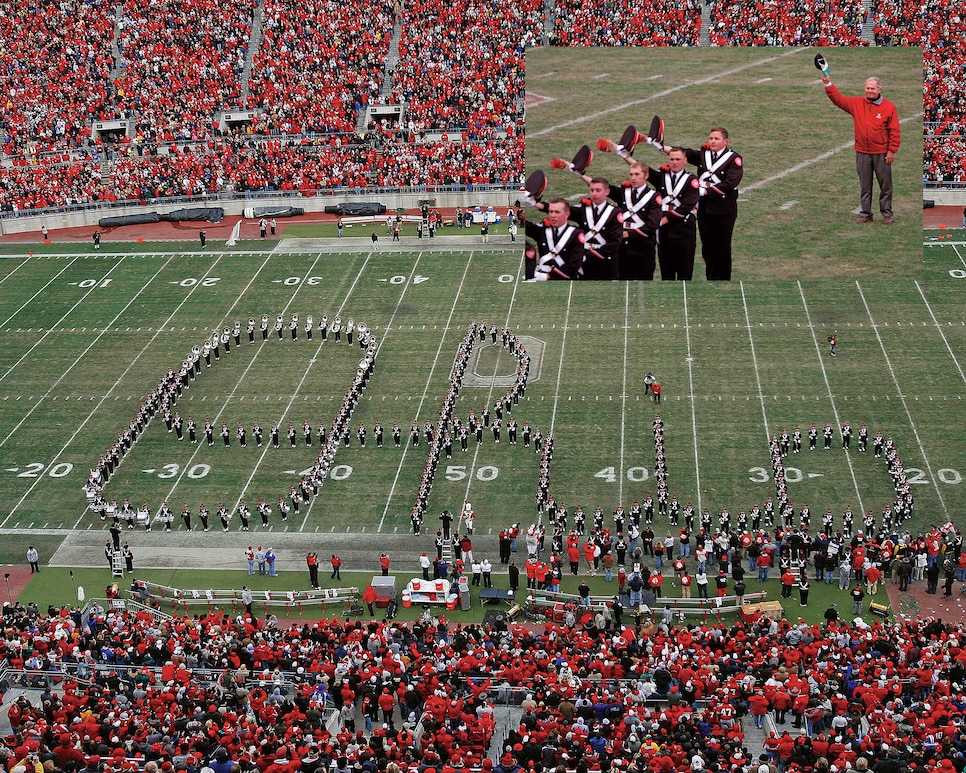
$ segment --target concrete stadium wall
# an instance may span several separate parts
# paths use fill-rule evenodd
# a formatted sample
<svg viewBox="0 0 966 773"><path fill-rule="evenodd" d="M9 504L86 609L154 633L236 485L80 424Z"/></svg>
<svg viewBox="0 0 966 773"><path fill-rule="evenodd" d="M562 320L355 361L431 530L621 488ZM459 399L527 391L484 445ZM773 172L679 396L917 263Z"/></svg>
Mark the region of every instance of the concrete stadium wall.
<svg viewBox="0 0 966 773"><path fill-rule="evenodd" d="M101 217L150 213L165 213L188 207L210 206L224 208L226 216L237 217L243 215L244 208L250 206L286 206L301 207L308 213L322 213L326 207L342 203L375 201L384 204L391 213L400 208L407 210L418 210L422 201L429 200L433 207L443 209L485 207L493 206L504 216L506 208L523 198L523 193L516 190L484 190L476 192L430 192L380 195L375 193L324 195L307 198L296 195L267 196L247 199L220 200L216 197L207 200L185 201L139 206L45 213L0 219L0 234L38 232L45 223L49 230L95 226Z"/></svg>
<svg viewBox="0 0 966 773"><path fill-rule="evenodd" d="M966 207L966 189L937 189L935 190L924 190L923 196L924 200L933 200L936 206L951 206Z"/></svg>

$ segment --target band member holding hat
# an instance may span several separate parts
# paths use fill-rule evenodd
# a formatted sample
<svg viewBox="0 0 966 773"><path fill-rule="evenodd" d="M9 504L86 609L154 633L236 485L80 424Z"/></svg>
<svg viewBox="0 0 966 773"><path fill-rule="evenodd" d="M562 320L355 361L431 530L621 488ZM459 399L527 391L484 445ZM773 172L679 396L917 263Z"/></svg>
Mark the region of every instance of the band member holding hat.
<svg viewBox="0 0 966 773"><path fill-rule="evenodd" d="M602 177L589 178L589 196L582 199L579 205L571 209L571 219L579 225L583 233L584 258L582 270L582 278L590 280L615 280L620 278L618 259L618 253L622 243L622 215L620 209L608 201L611 187L607 179Z"/></svg>
<svg viewBox="0 0 966 773"><path fill-rule="evenodd" d="M650 171L646 164L629 159L628 180L619 185L609 185L607 196L621 208L622 237L619 254L619 277L623 280L652 280L655 268L655 251L658 229L662 215L661 198L655 190L647 185ZM594 179L586 176L582 178L593 188Z"/></svg>
<svg viewBox="0 0 966 773"><path fill-rule="evenodd" d="M662 280L692 280L696 240L696 227L695 210L698 204L700 184L699 179L684 169L687 159L685 149L671 146L668 150L668 163L649 178L661 196L663 213L660 222L658 250Z"/></svg>
<svg viewBox="0 0 966 773"><path fill-rule="evenodd" d="M738 187L743 175L743 158L728 147L729 137L727 129L717 126L710 129L708 142L699 149L684 149L687 162L696 166L699 185L697 223L702 245L702 256L706 265L706 279L711 280L730 280L732 268L732 237L737 216Z"/></svg>
<svg viewBox="0 0 966 773"><path fill-rule="evenodd" d="M528 249L526 255L526 277L535 281L543 281L551 279L577 279L584 255L582 234L577 226L569 222L571 208L568 202L561 198L555 198L546 203L547 217L540 224L526 221L526 235L536 242L536 249Z"/></svg>

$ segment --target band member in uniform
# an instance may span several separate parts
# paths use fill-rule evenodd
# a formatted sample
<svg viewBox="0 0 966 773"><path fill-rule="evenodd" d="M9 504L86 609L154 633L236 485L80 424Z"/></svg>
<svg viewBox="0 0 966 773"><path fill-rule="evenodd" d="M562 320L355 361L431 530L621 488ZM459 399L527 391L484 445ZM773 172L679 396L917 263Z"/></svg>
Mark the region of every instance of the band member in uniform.
<svg viewBox="0 0 966 773"><path fill-rule="evenodd" d="M653 188L647 185L651 172L648 166L627 156L625 160L629 165L628 180L619 186L610 186L608 196L622 208L622 241L619 254L619 275L621 280L652 280L655 268L655 248L661 216L661 198Z"/></svg>
<svg viewBox="0 0 966 773"><path fill-rule="evenodd" d="M203 529L205 532L209 531L209 522L210 512L208 508L201 502L198 513L203 527Z"/></svg>
<svg viewBox="0 0 966 773"><path fill-rule="evenodd" d="M226 423L223 423L221 430L221 436L223 440L225 448L230 446L230 437L231 433Z"/></svg>
<svg viewBox="0 0 966 773"><path fill-rule="evenodd" d="M250 510L246 504L243 501L239 503L237 511L241 522L243 531L249 531L249 526Z"/></svg>
<svg viewBox="0 0 966 773"><path fill-rule="evenodd" d="M539 224L526 221L526 235L536 242L536 249L528 249L526 255L526 276L528 280L536 281L577 279L583 256L583 248L579 229L569 221L571 207L568 202L561 198L553 198L547 204L547 218Z"/></svg>
<svg viewBox="0 0 966 773"><path fill-rule="evenodd" d="M690 280L693 276L694 257L696 248L696 221L694 213L699 201L700 181L684 169L687 159L685 149L671 146L668 150L668 164L662 167L657 174L648 177L661 196L663 212L660 222L658 241L658 252L662 280Z"/></svg>
<svg viewBox="0 0 966 773"><path fill-rule="evenodd" d="M279 437L280 433L276 422L273 422L270 428L270 436L273 449L274 448L279 448Z"/></svg>
<svg viewBox="0 0 966 773"><path fill-rule="evenodd" d="M258 421L256 421L253 426L252 432L254 437L256 441L257 447L262 447L263 443L263 431Z"/></svg>
<svg viewBox="0 0 966 773"><path fill-rule="evenodd" d="M221 522L224 532L228 532L231 515L230 511L226 508L222 502L219 503L216 513Z"/></svg>
<svg viewBox="0 0 966 773"><path fill-rule="evenodd" d="M738 187L743 175L743 162L741 156L728 148L729 137L728 132L724 127L717 126L710 129L708 142L699 149L685 149L687 162L696 166L699 180L699 196L697 222L702 244L702 256L706 265L706 279L711 280L730 280L732 267L732 237L737 214Z"/></svg>
<svg viewBox="0 0 966 773"><path fill-rule="evenodd" d="M621 246L623 233L621 224L622 216L618 208L607 201L612 188L606 178L600 177L591 178L584 176L589 186L589 197L582 199L581 204L571 210L571 217L580 227L584 234L584 255L581 278L591 280L614 280L620 278L620 268L617 256Z"/></svg>

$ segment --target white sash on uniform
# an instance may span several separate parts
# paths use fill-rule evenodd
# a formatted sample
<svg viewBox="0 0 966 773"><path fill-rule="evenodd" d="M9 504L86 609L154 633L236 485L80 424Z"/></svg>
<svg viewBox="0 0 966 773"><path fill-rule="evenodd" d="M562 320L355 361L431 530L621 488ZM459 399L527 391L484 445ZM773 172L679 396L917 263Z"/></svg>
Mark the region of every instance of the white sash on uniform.
<svg viewBox="0 0 966 773"><path fill-rule="evenodd" d="M566 248L572 238L577 234L578 230L575 226L567 224L556 240L553 234L554 229L551 225L545 227L545 235L548 248L548 252L542 256L536 269L539 273L549 274L554 267L562 268L566 263L559 253Z"/></svg>
<svg viewBox="0 0 966 773"><path fill-rule="evenodd" d="M712 161L713 153L709 150L704 150L703 153L704 166L707 170L701 174L699 180L704 186L721 184L722 180L718 175L718 171L735 155L733 151L727 150L721 153L717 161Z"/></svg>
<svg viewBox="0 0 966 773"><path fill-rule="evenodd" d="M665 188L667 195L663 201L662 207L663 211L669 211L681 205L680 196L685 187L690 181L691 174L686 172L680 172L681 176L676 185L672 184L673 173L669 172L664 173L665 181Z"/></svg>
<svg viewBox="0 0 966 773"><path fill-rule="evenodd" d="M646 224L640 214L650 201L657 195L656 191L645 187L645 191L637 202L633 202L633 194L635 189L629 188L625 189L624 203L625 217L623 225L626 230L632 230L645 228Z"/></svg>
<svg viewBox="0 0 966 773"><path fill-rule="evenodd" d="M614 208L611 204L605 203L599 217L594 217L594 204L585 205L585 215L588 228L584 244L585 251L596 250L606 245L606 241L603 237L600 232L609 219L611 212Z"/></svg>

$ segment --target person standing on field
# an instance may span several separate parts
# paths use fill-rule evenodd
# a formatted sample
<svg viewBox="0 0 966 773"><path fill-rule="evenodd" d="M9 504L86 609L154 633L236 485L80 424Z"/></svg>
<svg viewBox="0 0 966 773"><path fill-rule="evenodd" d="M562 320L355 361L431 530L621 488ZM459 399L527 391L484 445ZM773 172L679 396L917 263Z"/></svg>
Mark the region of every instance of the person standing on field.
<svg viewBox="0 0 966 773"><path fill-rule="evenodd" d="M837 107L849 113L853 117L856 158L856 167L860 184L860 211L856 222L861 224L874 222L872 207L873 177L877 181L880 190L879 208L883 224L890 224L894 221L893 202L892 165L900 144L900 125L895 105L882 96L881 82L878 77L869 77L864 83L864 95L849 97L842 95L832 83L829 75L823 73L821 77L828 98Z"/></svg>

